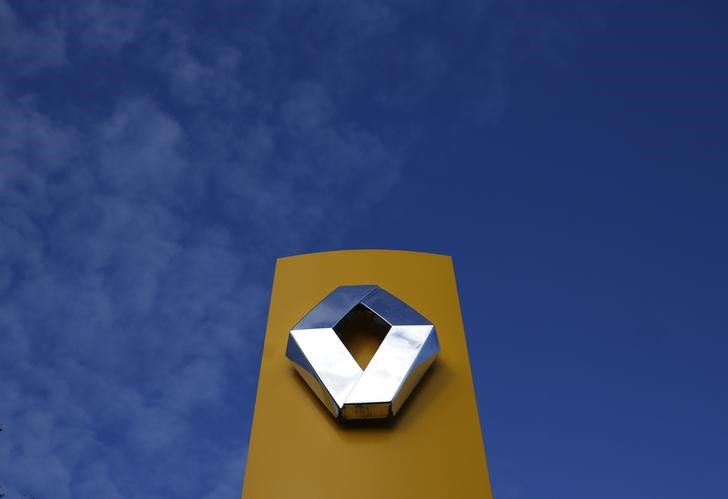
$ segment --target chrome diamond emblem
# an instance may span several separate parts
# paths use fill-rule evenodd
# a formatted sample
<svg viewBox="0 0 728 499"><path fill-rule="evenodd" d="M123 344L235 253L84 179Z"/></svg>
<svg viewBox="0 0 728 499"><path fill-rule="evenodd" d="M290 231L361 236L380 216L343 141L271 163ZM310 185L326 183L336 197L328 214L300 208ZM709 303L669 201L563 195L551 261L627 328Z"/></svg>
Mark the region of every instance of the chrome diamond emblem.
<svg viewBox="0 0 728 499"><path fill-rule="evenodd" d="M404 302L385 290L375 285L339 286L303 317L290 331L286 353L297 371L334 417L346 420L387 418L395 415L436 357L440 348L434 325ZM362 307L371 312L377 321L385 323L389 330L366 367L362 369L337 334L336 328L352 311Z"/></svg>

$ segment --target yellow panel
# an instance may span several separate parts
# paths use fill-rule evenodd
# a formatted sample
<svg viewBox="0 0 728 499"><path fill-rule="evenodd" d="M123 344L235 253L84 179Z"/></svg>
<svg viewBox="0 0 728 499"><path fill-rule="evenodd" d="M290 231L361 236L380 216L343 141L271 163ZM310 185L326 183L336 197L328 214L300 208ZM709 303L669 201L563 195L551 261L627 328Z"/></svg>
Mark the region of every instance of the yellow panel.
<svg viewBox="0 0 728 499"><path fill-rule="evenodd" d="M446 256L402 251L357 250L311 254L279 259L277 263L266 334L242 497L248 499L412 499L419 498L492 499L485 456L451 258ZM343 425L335 420L295 370L285 356L288 332L307 312L338 285L377 284L406 302L436 325L442 352L395 418L390 421Z"/></svg>

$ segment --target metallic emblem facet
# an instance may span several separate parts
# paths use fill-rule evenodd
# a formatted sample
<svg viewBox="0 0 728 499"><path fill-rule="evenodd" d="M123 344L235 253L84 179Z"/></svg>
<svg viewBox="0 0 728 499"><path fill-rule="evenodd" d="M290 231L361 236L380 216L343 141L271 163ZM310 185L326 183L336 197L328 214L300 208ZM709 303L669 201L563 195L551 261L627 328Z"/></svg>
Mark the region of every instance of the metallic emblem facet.
<svg viewBox="0 0 728 499"><path fill-rule="evenodd" d="M286 352L297 371L333 415L344 420L363 419L380 419L395 415L439 352L440 348L435 328L433 324L398 298L376 285L339 286L303 317L290 332ZM362 308L370 312L374 321L384 322L388 331L366 368L362 369L334 330L353 310Z"/></svg>

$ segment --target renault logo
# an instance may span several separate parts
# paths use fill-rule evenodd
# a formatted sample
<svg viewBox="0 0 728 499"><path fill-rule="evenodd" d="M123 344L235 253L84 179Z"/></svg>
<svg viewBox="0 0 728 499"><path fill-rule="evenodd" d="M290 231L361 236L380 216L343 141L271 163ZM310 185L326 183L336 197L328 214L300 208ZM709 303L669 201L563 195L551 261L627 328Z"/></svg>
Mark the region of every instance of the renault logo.
<svg viewBox="0 0 728 499"><path fill-rule="evenodd" d="M290 331L286 353L297 371L334 417L346 420L387 418L395 415L437 355L440 348L435 328L433 324L398 298L376 285L339 286L303 317ZM363 370L337 334L352 315L363 312L370 317L370 330L385 328L386 334L367 366Z"/></svg>

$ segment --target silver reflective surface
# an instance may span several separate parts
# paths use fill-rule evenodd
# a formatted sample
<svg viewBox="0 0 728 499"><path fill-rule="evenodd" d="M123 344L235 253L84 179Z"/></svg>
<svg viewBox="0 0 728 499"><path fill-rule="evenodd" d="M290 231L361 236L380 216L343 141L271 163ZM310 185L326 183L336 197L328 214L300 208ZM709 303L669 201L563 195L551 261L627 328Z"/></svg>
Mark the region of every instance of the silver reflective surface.
<svg viewBox="0 0 728 499"><path fill-rule="evenodd" d="M299 321L290 332L286 352L297 371L335 417L343 419L378 419L395 415L439 352L440 348L434 325L413 309L390 293L375 285L339 286ZM334 329L353 309L360 305L371 311L389 325L389 330L365 369L361 368L339 337Z"/></svg>

